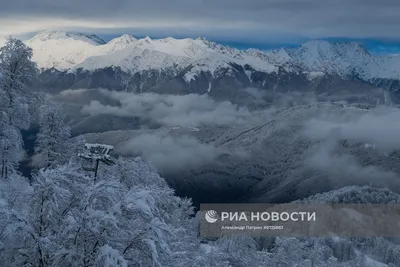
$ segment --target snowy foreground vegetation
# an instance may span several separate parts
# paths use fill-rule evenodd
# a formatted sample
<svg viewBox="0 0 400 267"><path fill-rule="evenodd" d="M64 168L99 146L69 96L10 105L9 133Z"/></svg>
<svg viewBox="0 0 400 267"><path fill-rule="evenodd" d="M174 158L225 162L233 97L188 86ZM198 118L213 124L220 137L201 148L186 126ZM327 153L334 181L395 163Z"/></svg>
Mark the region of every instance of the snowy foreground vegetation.
<svg viewBox="0 0 400 267"><path fill-rule="evenodd" d="M0 70L1 74L0 95L0 266L80 267L85 266L111 267L144 266L252 266L320 266L400 266L400 248L382 238L374 239L343 239L339 238L319 239L227 237L212 241L202 240L199 236L199 219L194 212L190 200L177 197L153 165L138 158L119 158L112 167L101 167L96 180L83 171L77 155L84 142L78 138L71 142L68 126L63 123L63 116L55 105L47 101L45 97L29 91L26 85L38 73L35 65L31 60L33 52L18 40L10 38L0 52ZM400 196L387 190L368 187L347 187L340 190L329 192L309 198L305 202L361 202L376 199L381 203L400 202ZM19 166L25 156L21 131L33 128L38 128L32 164L32 175L25 177L19 171Z"/></svg>

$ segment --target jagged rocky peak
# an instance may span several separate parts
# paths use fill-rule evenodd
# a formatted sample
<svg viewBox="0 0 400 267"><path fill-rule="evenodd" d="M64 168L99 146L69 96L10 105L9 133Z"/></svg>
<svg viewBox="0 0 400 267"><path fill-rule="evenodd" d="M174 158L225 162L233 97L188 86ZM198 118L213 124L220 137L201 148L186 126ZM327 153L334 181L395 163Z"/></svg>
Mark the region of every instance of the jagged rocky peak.
<svg viewBox="0 0 400 267"><path fill-rule="evenodd" d="M148 36L147 36L142 40L146 42L150 42L153 40Z"/></svg>
<svg viewBox="0 0 400 267"><path fill-rule="evenodd" d="M286 48L280 48L280 49L276 51L276 55L286 59L291 59L291 55L290 54Z"/></svg>
<svg viewBox="0 0 400 267"><path fill-rule="evenodd" d="M312 40L305 43L298 49L293 52L297 56L302 57L306 56L317 57L323 56L324 57L329 57L334 52L332 43L329 42L324 40Z"/></svg>
<svg viewBox="0 0 400 267"><path fill-rule="evenodd" d="M331 43L335 46L342 47L348 49L353 49L367 51L361 44L357 42L345 41L336 41Z"/></svg>
<svg viewBox="0 0 400 267"><path fill-rule="evenodd" d="M213 48L217 46L217 43L213 42L209 40L204 37L200 36L201 37L198 37L194 40L197 41L206 45L209 47Z"/></svg>
<svg viewBox="0 0 400 267"><path fill-rule="evenodd" d="M196 38L196 40L203 41L208 41L205 37L201 36L200 36Z"/></svg>
<svg viewBox="0 0 400 267"><path fill-rule="evenodd" d="M55 30L44 30L46 31L41 31L36 34L32 39L44 41L52 39L63 39L68 38L68 33L66 32Z"/></svg>
<svg viewBox="0 0 400 267"><path fill-rule="evenodd" d="M293 60L293 58L291 54L292 52L285 48L279 48L281 49L277 49L265 52L258 50L259 51L258 54L263 55L267 55L269 59L274 61L275 63L280 62L282 63L287 62Z"/></svg>
<svg viewBox="0 0 400 267"><path fill-rule="evenodd" d="M317 56L322 56L326 58L335 54L339 56L350 56L354 55L365 56L370 56L369 52L360 44L355 42L345 42L347 41L339 42L331 42L324 40L312 40L303 44L296 52L297 55L305 54Z"/></svg>
<svg viewBox="0 0 400 267"><path fill-rule="evenodd" d="M129 34L125 34L121 36L113 39L109 41L109 44L130 44L135 42L138 40L135 37Z"/></svg>
<svg viewBox="0 0 400 267"><path fill-rule="evenodd" d="M227 45L225 45L219 44L213 41L207 40L207 39L203 37L199 37L194 40L194 42L203 46L204 46L221 54L233 57L234 58L241 58L239 50Z"/></svg>
<svg viewBox="0 0 400 267"><path fill-rule="evenodd" d="M352 42L336 42L332 44L341 49L341 52L347 55L347 57L363 57L367 58L371 57L371 55L364 46L363 47L360 43Z"/></svg>
<svg viewBox="0 0 400 267"><path fill-rule="evenodd" d="M163 43L173 42L177 40L178 39L176 39L172 37L168 37L160 39L160 41L165 42Z"/></svg>
<svg viewBox="0 0 400 267"><path fill-rule="evenodd" d="M102 45L106 43L104 40L97 36L93 34L89 34L70 32L63 31L57 30L45 30L47 31L42 31L38 33L30 40L31 42L36 41L43 41L41 42L52 40L60 40L71 39L78 40L90 43L94 45Z"/></svg>
<svg viewBox="0 0 400 267"><path fill-rule="evenodd" d="M141 46L145 46L153 44L153 40L148 36L144 37L146 38L141 38L136 40L136 46L141 47Z"/></svg>

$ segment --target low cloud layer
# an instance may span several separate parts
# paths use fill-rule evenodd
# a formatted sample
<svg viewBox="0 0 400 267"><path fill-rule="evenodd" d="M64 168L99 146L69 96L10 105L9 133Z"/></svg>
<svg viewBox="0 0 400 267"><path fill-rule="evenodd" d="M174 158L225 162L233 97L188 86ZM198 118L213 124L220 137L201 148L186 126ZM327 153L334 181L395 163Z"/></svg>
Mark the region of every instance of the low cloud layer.
<svg viewBox="0 0 400 267"><path fill-rule="evenodd" d="M361 161L354 156L349 154L345 154L337 153L336 149L338 144L335 139L328 139L313 148L311 155L305 161L306 165L315 170L322 172L332 179L331 182L334 188L338 188L349 185L369 185L389 188L393 190L399 191L400 187L400 183L398 175L393 172L382 170L379 166L367 165L363 165Z"/></svg>
<svg viewBox="0 0 400 267"><path fill-rule="evenodd" d="M340 117L339 116L333 117L333 116L322 119L313 119L306 123L306 127L305 134L313 139L321 140L329 136L332 130L336 129L342 138L352 142L362 142L371 144L384 151L389 152L400 149L400 144L399 140L400 132L400 110L394 109L383 108L372 111L365 111L364 114L357 114L347 113Z"/></svg>
<svg viewBox="0 0 400 267"><path fill-rule="evenodd" d="M137 136L119 146L119 153L128 156L140 156L152 162L165 174L176 174L182 171L204 167L216 161L222 153L236 153L232 151L224 151L212 144L203 143L194 137L209 134L202 129L202 125L243 126L252 127L248 124L253 123L257 125L264 122L268 116L280 116L282 113L273 113L283 107L305 105L298 109L286 109L282 115L296 118L296 123L304 126L301 136L314 145L306 150L300 160L304 174L297 190L301 192L318 191L319 186L327 190L355 184L387 187L400 192L399 173L384 156L400 147L398 140L400 133L400 110L385 108L364 110L347 105L322 104L311 106L318 101L314 94L289 94L269 96L262 91L253 89L244 89L253 99L261 99L269 103L273 99L273 106L265 110L251 110L226 102L217 102L205 95L189 95L179 96L150 94L135 94L103 90L67 92L62 93L62 97L90 97L96 91L96 100L100 96L105 99L90 102L88 98L82 112L87 115L110 114L123 117L137 116L153 120L165 126L198 127L200 132L191 134L186 131L160 129ZM278 142L274 143L284 152L290 142ZM342 147L341 140L345 140L353 147ZM290 133L286 138L296 138L296 129L291 137ZM382 156L387 163L384 167L381 161ZM280 127L286 127L284 118L279 121L285 123ZM256 138L270 138L264 135ZM396 160L392 157L390 161Z"/></svg>
<svg viewBox="0 0 400 267"><path fill-rule="evenodd" d="M190 94L181 96L177 95L162 95L150 93L142 94L135 94L119 92L115 92L103 90L102 93L110 98L119 102L119 106L104 105L97 101L92 101L89 105L85 105L82 110L82 113L87 115L110 114L117 116L128 117L133 117L135 116L154 120L161 124L168 126L197 127L203 125L234 125L248 123L255 119L255 115L246 108L237 106L228 101L218 102L205 95Z"/></svg>
<svg viewBox="0 0 400 267"><path fill-rule="evenodd" d="M147 160L148 160L155 164L159 170L165 174L171 173L175 174L185 170L194 169L203 165L213 162L217 156L221 154L221 150L217 149L211 144L203 144L193 137L187 136L173 136L157 132L158 133L147 134L138 136L125 143L118 153L120 153L126 156L140 156Z"/></svg>
<svg viewBox="0 0 400 267"><path fill-rule="evenodd" d="M330 184L335 188L339 188L348 185L369 185L389 188L398 192L400 191L400 186L399 173L395 173L396 169L385 167L380 164L379 155L383 156L400 148L398 137L400 133L400 124L398 119L400 115L400 110L391 110L386 108L372 111L367 111L352 112L349 110L339 115L323 115L324 119L314 119L307 122L304 133L313 140L319 142L308 153L305 162L306 166L323 174L331 178ZM341 142L345 140L348 144L359 145L352 148L343 148ZM357 156L357 150L361 154ZM371 151L370 158L368 156Z"/></svg>

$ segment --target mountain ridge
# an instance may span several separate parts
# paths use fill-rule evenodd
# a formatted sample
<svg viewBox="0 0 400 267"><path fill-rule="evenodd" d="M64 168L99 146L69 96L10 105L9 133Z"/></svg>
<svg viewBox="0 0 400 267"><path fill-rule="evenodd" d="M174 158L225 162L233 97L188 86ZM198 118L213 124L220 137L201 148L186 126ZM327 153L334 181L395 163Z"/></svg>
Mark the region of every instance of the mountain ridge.
<svg viewBox="0 0 400 267"><path fill-rule="evenodd" d="M77 88L96 88L100 87L120 90L142 92L149 91L172 94L203 93L211 94L217 98L232 94L232 90L249 87L254 87L265 90L284 92L293 90L298 91L311 90L328 93L337 90L343 90L343 86L351 88L359 87L360 81L368 87L380 87L396 93L400 88L400 56L373 56L360 44L353 42L331 42L323 40L313 40L305 43L298 48L282 48L270 51L263 51L256 49L243 50L219 44L201 37L194 39L189 38L177 39L170 37L158 39L147 37L139 39L131 35L125 34L104 43L94 36L77 33L70 33L58 31L45 31L24 42L33 49L33 59L41 69L41 84L36 86L54 90ZM336 86L340 80L341 87Z"/></svg>
<svg viewBox="0 0 400 267"><path fill-rule="evenodd" d="M85 40L90 43L95 44L102 45L100 44L104 44L108 43L96 35L94 34L86 34L78 32L70 32L55 30L46 30L38 33L32 38L29 40L37 39L41 39L39 40L44 41L53 39L60 39L75 38L79 40Z"/></svg>
<svg viewBox="0 0 400 267"><path fill-rule="evenodd" d="M59 31L43 31L25 43L34 49L34 59L42 69L55 68L61 70L82 68L88 70L113 66L108 62L101 62L103 56L129 48L136 48L128 60L134 61L136 56L141 56L146 49L152 52L161 52L172 56L189 58L180 67L183 69L199 60L209 60L210 65L216 62L211 59L215 58L226 63L236 63L243 66L247 64L257 70L272 72L276 71L281 67L288 71L321 72L343 76L350 74L355 70L363 79L368 80L376 78L391 78L400 79L400 57L393 56L379 57L371 55L361 44L354 42L331 42L323 40L312 40L305 43L298 48L288 49L284 48L268 51L262 51L254 48L242 50L216 43L201 37L194 39L189 38L177 39L170 37L158 39L152 39L148 36L139 40L131 35L126 34L106 42L94 35L87 35L80 33L71 33ZM66 61L70 60L73 64L59 64L62 60L50 62L48 58L55 57L50 52L54 52L55 48L46 54L42 53L46 44L55 40L60 41L56 44L60 50L66 45L71 46L72 39L78 42L87 42L89 46L76 45L75 53L87 55L84 57L68 55L73 59L63 59ZM93 56L97 62L94 67L89 63L85 64L85 60ZM122 65L127 70L136 70L137 64L132 66ZM167 65L182 64L172 59L170 63L166 61ZM149 66L143 66L143 70L152 66L148 59ZM64 46L61 40L68 40ZM102 40L96 42L92 40ZM115 67L120 66L116 63Z"/></svg>

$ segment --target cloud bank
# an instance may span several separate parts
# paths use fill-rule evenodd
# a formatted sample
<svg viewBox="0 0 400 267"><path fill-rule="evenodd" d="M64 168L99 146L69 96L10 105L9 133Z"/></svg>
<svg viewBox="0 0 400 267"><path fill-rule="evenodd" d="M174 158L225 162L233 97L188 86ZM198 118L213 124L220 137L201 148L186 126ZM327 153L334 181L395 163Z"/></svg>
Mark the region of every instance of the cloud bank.
<svg viewBox="0 0 400 267"><path fill-rule="evenodd" d="M125 156L140 156L154 163L161 172L165 174L171 173L176 174L181 171L185 171L196 168L214 161L222 152L211 144L201 144L196 138L188 136L174 136L168 135L158 132L154 133L137 136L126 142L119 152Z"/></svg>
<svg viewBox="0 0 400 267"><path fill-rule="evenodd" d="M365 112L361 115L355 115L343 114L346 116L340 117L334 117L323 119L314 119L307 122L306 127L305 134L313 139L321 140L327 137L333 129L337 130L342 138L352 142L360 142L369 143L384 151L389 152L400 149L400 144L399 140L400 132L400 110L394 109L383 108L372 111Z"/></svg>
<svg viewBox="0 0 400 267"><path fill-rule="evenodd" d="M135 116L154 120L161 124L168 126L195 127L203 125L231 125L246 124L250 123L256 119L255 112L251 112L245 107L240 107L228 101L218 102L205 95L190 94L188 95L162 95L150 93L140 94L135 94L120 92L102 90L102 94L110 98L119 102L119 106L104 105L96 100L83 107L81 112L86 115L111 114L116 116L131 117Z"/></svg>
<svg viewBox="0 0 400 267"><path fill-rule="evenodd" d="M389 153L400 149L400 145L398 141L398 137L400 133L399 110L391 110L386 108L369 111L365 111L364 114L357 114L347 111L340 116L332 115L323 119L312 119L306 123L304 132L306 136L317 142L308 152L307 156L304 162L307 167L323 174L330 178L330 183L334 188L338 188L349 185L368 185L388 188L397 192L400 192L400 184L399 175L390 163L393 159L386 158L387 162L386 166L381 165L380 157L387 157ZM355 147L344 149L342 142L345 141Z"/></svg>

